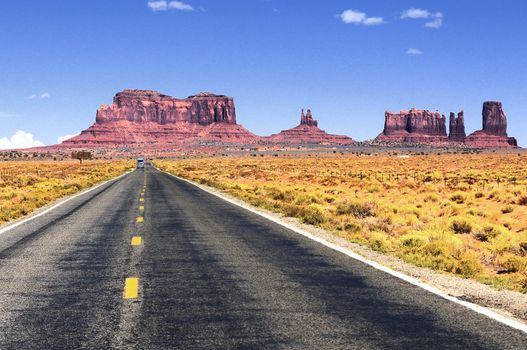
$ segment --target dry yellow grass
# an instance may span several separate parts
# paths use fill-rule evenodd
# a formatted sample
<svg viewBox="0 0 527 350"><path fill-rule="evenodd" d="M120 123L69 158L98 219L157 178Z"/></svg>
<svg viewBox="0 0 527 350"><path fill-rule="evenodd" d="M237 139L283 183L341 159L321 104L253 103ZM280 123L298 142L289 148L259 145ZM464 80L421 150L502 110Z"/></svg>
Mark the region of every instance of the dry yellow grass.
<svg viewBox="0 0 527 350"><path fill-rule="evenodd" d="M482 154L478 155L438 155L416 156L406 159L389 156L349 156L313 157L217 158L155 161L157 166L174 174L221 189L254 205L298 218L306 223L322 227L350 240L399 257L413 264L472 278L499 287L527 292L527 155Z"/></svg>
<svg viewBox="0 0 527 350"><path fill-rule="evenodd" d="M133 167L133 162L127 161L103 161L85 161L82 165L77 161L16 161L0 163L0 224L4 223L30 213L36 209L64 196L69 195L121 174Z"/></svg>

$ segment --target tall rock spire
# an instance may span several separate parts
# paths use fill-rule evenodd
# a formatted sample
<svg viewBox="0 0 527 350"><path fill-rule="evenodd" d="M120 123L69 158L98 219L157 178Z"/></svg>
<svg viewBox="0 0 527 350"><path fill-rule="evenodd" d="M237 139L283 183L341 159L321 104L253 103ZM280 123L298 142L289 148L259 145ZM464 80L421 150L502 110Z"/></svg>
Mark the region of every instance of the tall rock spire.
<svg viewBox="0 0 527 350"><path fill-rule="evenodd" d="M456 119L455 113L451 112L449 122L449 140L455 142L464 142L466 135L464 121L464 112L460 110Z"/></svg>

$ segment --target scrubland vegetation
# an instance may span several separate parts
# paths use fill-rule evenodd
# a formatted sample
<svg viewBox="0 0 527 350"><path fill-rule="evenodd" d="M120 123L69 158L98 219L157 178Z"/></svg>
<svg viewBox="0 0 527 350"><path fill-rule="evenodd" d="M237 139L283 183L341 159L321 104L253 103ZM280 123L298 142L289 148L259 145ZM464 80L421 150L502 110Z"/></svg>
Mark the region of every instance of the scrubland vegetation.
<svg viewBox="0 0 527 350"><path fill-rule="evenodd" d="M82 165L76 161L8 161L0 163L0 224L4 223L30 213L36 209L64 196L69 195L116 176L132 168L133 163L129 161L86 161Z"/></svg>
<svg viewBox="0 0 527 350"><path fill-rule="evenodd" d="M480 154L476 155L422 155L405 159L392 156L347 156L319 157L215 158L156 161L157 166L172 173L225 191L256 206L298 218L305 223L321 227L349 240L398 257L410 263L478 280L496 287L527 292L527 155Z"/></svg>

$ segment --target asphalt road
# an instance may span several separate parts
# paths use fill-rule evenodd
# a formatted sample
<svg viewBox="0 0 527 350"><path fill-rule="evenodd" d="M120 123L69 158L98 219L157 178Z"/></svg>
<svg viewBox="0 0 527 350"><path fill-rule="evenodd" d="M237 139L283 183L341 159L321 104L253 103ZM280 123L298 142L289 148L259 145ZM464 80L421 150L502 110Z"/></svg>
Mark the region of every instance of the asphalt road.
<svg viewBox="0 0 527 350"><path fill-rule="evenodd" d="M70 201L48 213L0 235L0 349L109 349L197 349L260 348L313 349L527 349L527 335L352 259L207 193L187 183L152 169L136 171ZM139 278L138 298L124 299L125 278ZM133 235L142 237L142 244L134 247L129 243ZM146 179L144 202L139 200Z"/></svg>

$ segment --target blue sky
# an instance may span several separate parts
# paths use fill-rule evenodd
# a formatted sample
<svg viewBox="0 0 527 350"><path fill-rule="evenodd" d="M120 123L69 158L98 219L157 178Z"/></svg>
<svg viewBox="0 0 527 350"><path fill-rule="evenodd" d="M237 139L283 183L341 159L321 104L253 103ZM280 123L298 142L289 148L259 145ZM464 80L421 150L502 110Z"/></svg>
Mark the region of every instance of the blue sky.
<svg viewBox="0 0 527 350"><path fill-rule="evenodd" d="M509 134L518 138L521 145L527 145L527 40L526 1L387 0L188 0L182 1L114 0L52 0L30 1L0 1L0 147L14 143L31 143L37 140L45 144L57 143L57 137L78 132L90 126L95 120L95 112L101 103L110 103L115 93L126 88L154 89L176 97L185 97L204 90L235 97L238 121L256 134L266 135L297 125L301 108L311 108L321 127L329 132L349 135L358 140L373 138L382 130L385 110L399 110L413 107L448 112L464 109L468 132L481 128L481 107L484 100L501 100L508 116Z"/></svg>

